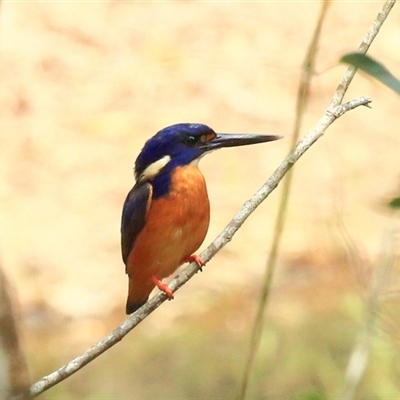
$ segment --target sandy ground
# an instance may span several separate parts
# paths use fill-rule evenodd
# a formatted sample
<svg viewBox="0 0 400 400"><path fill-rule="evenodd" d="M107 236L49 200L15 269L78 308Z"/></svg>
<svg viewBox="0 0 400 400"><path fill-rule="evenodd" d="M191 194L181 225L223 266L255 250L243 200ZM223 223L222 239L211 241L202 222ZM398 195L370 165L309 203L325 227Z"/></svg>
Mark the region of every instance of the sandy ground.
<svg viewBox="0 0 400 400"><path fill-rule="evenodd" d="M319 2L171 2L24 3L4 2L1 11L1 36L0 141L0 253L5 269L17 291L24 315L30 321L41 321L43 308L73 319L103 318L112 313L122 320L127 284L119 248L119 226L122 202L133 183L132 165L145 140L163 127L176 122L203 122L220 132L279 133L285 136L285 140L260 146L216 152L202 160L201 167L207 180L212 208L212 223L204 246L214 238L239 208L264 182L287 153L293 124L296 94L303 59L320 7ZM363 260L375 260L380 251L383 232L394 222L384 211L381 203L399 188L400 100L382 85L360 74L356 78L346 98L372 96L372 109L360 108L342 117L297 165L280 260L281 272L289 260L316 259L343 252L355 245ZM229 289L233 292L258 288L271 240L280 188L255 212L229 245L215 257L203 273L181 290L175 304L158 313L172 316L185 311L208 308L207 296ZM356 49L382 2L333 2L324 27L310 101L303 128L303 134L314 125L323 112L345 69L338 61L343 54ZM395 8L369 53L381 60L395 73L400 71L400 61L397 50L400 33L400 11ZM80 333L88 343L104 331L97 324L88 334ZM277 275L277 285L292 271L296 278L296 263L290 260L291 269Z"/></svg>

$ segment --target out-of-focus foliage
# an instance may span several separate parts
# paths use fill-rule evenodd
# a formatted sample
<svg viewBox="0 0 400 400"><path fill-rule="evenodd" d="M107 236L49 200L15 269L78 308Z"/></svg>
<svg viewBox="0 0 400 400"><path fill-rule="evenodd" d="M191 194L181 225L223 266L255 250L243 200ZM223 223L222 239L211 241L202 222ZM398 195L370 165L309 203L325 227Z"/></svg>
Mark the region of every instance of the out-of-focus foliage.
<svg viewBox="0 0 400 400"><path fill-rule="evenodd" d="M371 57L369 55L355 52L349 53L343 56L340 61L351 65L359 69L380 81L382 83L400 95L400 81L392 74L389 71L383 64L375 60Z"/></svg>
<svg viewBox="0 0 400 400"><path fill-rule="evenodd" d="M397 197L393 198L390 202L389 200L388 206L393 209L400 209L400 197Z"/></svg>
<svg viewBox="0 0 400 400"><path fill-rule="evenodd" d="M353 66L353 67L358 68L372 77L376 79L391 89L400 96L400 80L395 77L382 63L374 59L368 55L356 52L345 54L340 60L341 62L346 63ZM391 209L400 209L400 197L395 197L386 204ZM400 133L400 127L397 129L393 129L395 133L396 131Z"/></svg>

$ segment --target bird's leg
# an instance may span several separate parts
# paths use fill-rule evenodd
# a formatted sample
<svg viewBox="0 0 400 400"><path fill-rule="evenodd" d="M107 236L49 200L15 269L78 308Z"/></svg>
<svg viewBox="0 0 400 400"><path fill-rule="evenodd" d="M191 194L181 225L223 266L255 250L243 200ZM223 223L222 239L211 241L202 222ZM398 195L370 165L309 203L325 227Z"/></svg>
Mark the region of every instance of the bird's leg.
<svg viewBox="0 0 400 400"><path fill-rule="evenodd" d="M205 264L205 262L197 255L194 254L186 257L185 257L183 261L186 262L190 262L188 263L195 262L198 266L200 271L202 272L202 268Z"/></svg>
<svg viewBox="0 0 400 400"><path fill-rule="evenodd" d="M172 300L174 297L173 293L167 285L163 283L159 280L153 275L151 278L151 280L159 290L165 293L169 300Z"/></svg>

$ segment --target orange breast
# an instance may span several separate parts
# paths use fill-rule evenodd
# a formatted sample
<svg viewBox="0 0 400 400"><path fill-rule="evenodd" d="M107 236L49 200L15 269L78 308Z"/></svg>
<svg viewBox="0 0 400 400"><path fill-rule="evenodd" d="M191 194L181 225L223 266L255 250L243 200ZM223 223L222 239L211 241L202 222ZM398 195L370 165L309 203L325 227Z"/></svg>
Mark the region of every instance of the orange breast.
<svg viewBox="0 0 400 400"><path fill-rule="evenodd" d="M127 269L130 279L146 282L153 274L160 280L172 274L183 262L184 258L194 253L202 243L208 230L210 213L209 204L204 178L195 164L176 168L171 178L170 193L166 196L152 201L143 230L140 233L128 258Z"/></svg>

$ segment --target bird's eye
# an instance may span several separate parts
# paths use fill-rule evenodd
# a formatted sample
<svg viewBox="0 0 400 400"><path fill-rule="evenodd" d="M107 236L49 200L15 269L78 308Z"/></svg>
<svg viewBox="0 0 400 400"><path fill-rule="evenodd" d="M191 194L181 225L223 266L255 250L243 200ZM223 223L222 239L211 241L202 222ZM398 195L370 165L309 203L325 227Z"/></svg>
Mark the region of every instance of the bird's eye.
<svg viewBox="0 0 400 400"><path fill-rule="evenodd" d="M186 144L190 146L194 146L197 142L197 138L194 136L187 136L185 140Z"/></svg>

